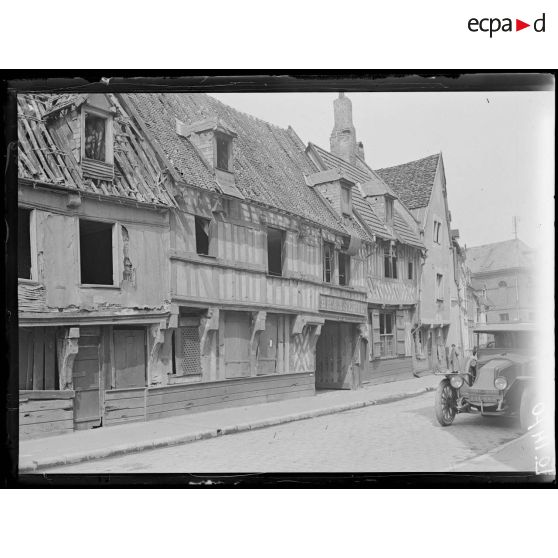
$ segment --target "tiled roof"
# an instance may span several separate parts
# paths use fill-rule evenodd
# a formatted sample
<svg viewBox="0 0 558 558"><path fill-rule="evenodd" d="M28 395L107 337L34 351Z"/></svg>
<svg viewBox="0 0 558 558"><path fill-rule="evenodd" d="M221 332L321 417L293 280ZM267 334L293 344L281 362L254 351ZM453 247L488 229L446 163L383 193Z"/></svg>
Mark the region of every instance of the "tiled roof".
<svg viewBox="0 0 558 558"><path fill-rule="evenodd" d="M440 154L436 154L415 161L392 167L377 169L376 172L393 190L408 209L414 209L428 206L440 156Z"/></svg>
<svg viewBox="0 0 558 558"><path fill-rule="evenodd" d="M18 114L18 175L20 179L28 179L80 191L166 206L176 206L164 169L158 164L154 154L141 137L126 112L117 103L114 121L114 163L115 173L114 180L91 179L82 177L79 164L68 142L68 137L55 126L47 125L44 117L47 110L60 109L70 106L78 101L76 96L41 95L21 94L17 96Z"/></svg>
<svg viewBox="0 0 558 558"><path fill-rule="evenodd" d="M533 263L534 251L519 239L513 239L511 240L488 244L475 247L468 247L466 250L466 261L467 265L473 274L478 273L482 273L521 267L530 267Z"/></svg>
<svg viewBox="0 0 558 558"><path fill-rule="evenodd" d="M176 134L176 118L187 126L208 118L218 118L237 134L234 143L233 169L235 177L235 185L245 198L285 211L331 229L347 233L340 220L305 182L305 176L317 171L304 152L304 147L292 130L286 130L236 110L205 94L165 93L121 94L121 96L139 116L178 174L190 185L211 190L218 190L214 172L189 140Z"/></svg>
<svg viewBox="0 0 558 558"><path fill-rule="evenodd" d="M343 174L352 178L355 182L375 191L393 193L390 189L375 172L362 163L357 167L330 153L317 145L310 143L309 147L325 167L329 169L339 168ZM352 189L352 195L353 207L373 233L384 239L392 239L393 235L388 230L381 219L376 215L371 206L362 195L361 190L358 186ZM404 243L420 247L424 246L419 236L406 222L399 210L395 206L394 217L394 231L397 239Z"/></svg>

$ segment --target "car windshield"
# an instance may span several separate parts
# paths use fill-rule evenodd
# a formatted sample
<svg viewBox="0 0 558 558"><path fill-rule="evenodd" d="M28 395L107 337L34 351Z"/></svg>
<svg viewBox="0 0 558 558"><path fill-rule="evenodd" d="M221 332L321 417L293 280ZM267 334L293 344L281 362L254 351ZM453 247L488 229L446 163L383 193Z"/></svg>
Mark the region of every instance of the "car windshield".
<svg viewBox="0 0 558 558"><path fill-rule="evenodd" d="M486 337L485 342L480 344L480 348L509 349L532 349L534 341L534 336L532 332L518 331L505 331L503 332L498 332L485 334Z"/></svg>

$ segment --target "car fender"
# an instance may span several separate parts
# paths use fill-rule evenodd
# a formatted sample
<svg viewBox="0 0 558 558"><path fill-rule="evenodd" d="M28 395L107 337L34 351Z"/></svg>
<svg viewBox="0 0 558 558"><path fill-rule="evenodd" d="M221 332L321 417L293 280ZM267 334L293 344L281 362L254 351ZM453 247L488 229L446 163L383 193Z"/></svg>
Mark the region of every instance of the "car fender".
<svg viewBox="0 0 558 558"><path fill-rule="evenodd" d="M532 376L518 376L513 382L505 394L504 399L508 404L513 405L519 405L521 398L522 393L527 386L534 386L536 378Z"/></svg>

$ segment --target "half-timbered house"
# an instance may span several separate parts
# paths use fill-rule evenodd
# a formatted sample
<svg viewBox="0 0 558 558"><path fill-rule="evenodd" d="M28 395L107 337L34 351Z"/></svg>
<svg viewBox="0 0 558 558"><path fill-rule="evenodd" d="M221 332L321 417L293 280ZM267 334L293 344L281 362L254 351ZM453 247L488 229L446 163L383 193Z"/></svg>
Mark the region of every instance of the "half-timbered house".
<svg viewBox="0 0 558 558"><path fill-rule="evenodd" d="M352 117L352 106L350 101L342 92L334 102L334 127L331 135L329 152L312 143L307 146L307 154L322 174L337 170L351 187L353 217L368 231L372 241L367 243L362 255L366 272L366 292L368 327L367 348L363 342L360 371L360 383L375 383L409 377L415 369L416 356L412 339L412 333L418 320L417 311L421 270L425 254L416 219L401 202L396 193L365 162L362 143L357 142ZM336 209L335 196L330 195L329 200Z"/></svg>
<svg viewBox="0 0 558 558"><path fill-rule="evenodd" d="M21 437L36 436L131 421L146 420L232 405L262 402L314 393L315 387L353 387L360 362L360 340L367 337L366 243L374 237L350 211L338 213L325 198L331 183L351 187L351 177L320 177L296 134L234 110L206 95L162 94L83 95L23 95L19 97L19 356ZM322 331L326 341L316 350Z"/></svg>

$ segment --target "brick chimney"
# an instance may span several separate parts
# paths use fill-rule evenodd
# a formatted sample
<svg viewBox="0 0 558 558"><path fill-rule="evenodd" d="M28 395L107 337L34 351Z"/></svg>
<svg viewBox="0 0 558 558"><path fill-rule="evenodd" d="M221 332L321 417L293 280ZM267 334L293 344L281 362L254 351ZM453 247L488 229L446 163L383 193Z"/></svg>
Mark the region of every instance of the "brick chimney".
<svg viewBox="0 0 558 558"><path fill-rule="evenodd" d="M330 149L332 153L338 156L351 164L355 164L357 151L356 133L352 120L352 103L343 93L339 93L339 97L334 102L334 127L330 137Z"/></svg>

